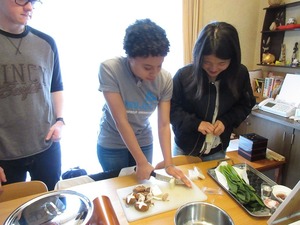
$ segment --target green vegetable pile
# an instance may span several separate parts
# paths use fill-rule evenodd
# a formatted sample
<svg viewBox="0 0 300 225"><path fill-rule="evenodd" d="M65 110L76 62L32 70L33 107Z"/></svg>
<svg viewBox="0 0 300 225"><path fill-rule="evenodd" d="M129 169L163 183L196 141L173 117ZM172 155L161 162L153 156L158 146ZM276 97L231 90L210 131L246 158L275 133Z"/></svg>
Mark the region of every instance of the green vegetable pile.
<svg viewBox="0 0 300 225"><path fill-rule="evenodd" d="M229 164L225 165L221 165L218 170L224 175L227 181L229 189L229 191L238 201L250 211L254 212L260 210L264 208L264 204L261 198L257 194L255 189L250 185L245 182L239 175L233 167Z"/></svg>

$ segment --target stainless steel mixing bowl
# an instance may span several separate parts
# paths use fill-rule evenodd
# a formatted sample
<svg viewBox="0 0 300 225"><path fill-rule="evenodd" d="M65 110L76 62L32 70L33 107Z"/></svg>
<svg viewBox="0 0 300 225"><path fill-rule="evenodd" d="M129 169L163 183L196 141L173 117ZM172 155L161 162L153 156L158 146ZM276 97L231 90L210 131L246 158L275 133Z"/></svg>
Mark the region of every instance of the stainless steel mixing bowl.
<svg viewBox="0 0 300 225"><path fill-rule="evenodd" d="M175 225L234 225L234 223L230 216L223 210L220 208L212 204L196 201L198 202L191 202L184 205L177 209L175 216L174 223L175 221Z"/></svg>

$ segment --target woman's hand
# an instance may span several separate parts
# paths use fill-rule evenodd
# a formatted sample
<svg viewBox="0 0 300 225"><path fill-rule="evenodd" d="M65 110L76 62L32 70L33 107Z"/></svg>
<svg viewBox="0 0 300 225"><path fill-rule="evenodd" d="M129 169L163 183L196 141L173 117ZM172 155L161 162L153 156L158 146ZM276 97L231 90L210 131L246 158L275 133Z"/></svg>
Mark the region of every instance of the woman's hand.
<svg viewBox="0 0 300 225"><path fill-rule="evenodd" d="M137 163L136 170L135 168L137 177L139 180L146 180L150 179L150 175L151 173L154 169L154 168L151 164L147 162L148 163L138 164Z"/></svg>
<svg viewBox="0 0 300 225"><path fill-rule="evenodd" d="M220 135L224 132L225 128L224 124L219 120L217 120L214 125L214 129L213 133L215 136L219 136Z"/></svg>
<svg viewBox="0 0 300 225"><path fill-rule="evenodd" d="M179 179L183 181L186 186L190 188L192 187L192 183L191 182L186 176L183 172L183 171L176 167L177 166L171 165L166 167L166 172L170 175L177 179Z"/></svg>
<svg viewBox="0 0 300 225"><path fill-rule="evenodd" d="M203 135L212 134L216 136L218 136L224 132L225 128L224 124L219 120L218 120L213 124L209 123L211 122L203 121L201 122L198 128L198 131L202 133Z"/></svg>
<svg viewBox="0 0 300 225"><path fill-rule="evenodd" d="M205 121L203 121L199 124L198 129L198 131L202 133L204 135L209 134L214 132L215 126L209 122Z"/></svg>

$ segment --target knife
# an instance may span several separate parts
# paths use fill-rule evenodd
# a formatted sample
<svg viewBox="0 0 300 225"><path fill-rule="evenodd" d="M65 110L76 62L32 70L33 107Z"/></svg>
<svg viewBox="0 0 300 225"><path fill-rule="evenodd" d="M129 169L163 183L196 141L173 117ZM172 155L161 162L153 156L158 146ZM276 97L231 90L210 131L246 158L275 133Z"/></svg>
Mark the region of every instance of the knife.
<svg viewBox="0 0 300 225"><path fill-rule="evenodd" d="M153 170L150 175L151 176L152 176L156 179L162 181L170 183L171 179L174 179L173 177L168 176L160 174L157 173ZM181 184L185 184L184 183L181 179L175 179L175 181L174 183L177 185ZM136 171L136 167L134 167L134 171Z"/></svg>
<svg viewBox="0 0 300 225"><path fill-rule="evenodd" d="M154 177L155 179L166 182L170 183L171 179L174 179L173 177L168 176L156 173L157 172L152 171L150 175ZM175 179L175 184L177 185L180 184L184 184L184 182L180 179Z"/></svg>

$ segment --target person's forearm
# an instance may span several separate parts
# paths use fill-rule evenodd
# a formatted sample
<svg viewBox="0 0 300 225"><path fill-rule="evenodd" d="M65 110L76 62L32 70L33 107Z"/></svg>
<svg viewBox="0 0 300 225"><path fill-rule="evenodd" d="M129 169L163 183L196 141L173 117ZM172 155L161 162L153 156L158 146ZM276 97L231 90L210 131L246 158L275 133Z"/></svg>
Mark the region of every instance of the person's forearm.
<svg viewBox="0 0 300 225"><path fill-rule="evenodd" d="M165 167L172 164L171 146L171 136L170 125L166 125L158 128L158 133L160 144L162 151L163 156L165 165Z"/></svg>
<svg viewBox="0 0 300 225"><path fill-rule="evenodd" d="M2 167L0 167L0 188L2 184L2 182L6 182L7 181L6 178L5 173Z"/></svg>
<svg viewBox="0 0 300 225"><path fill-rule="evenodd" d="M125 144L131 153L137 164L143 164L148 163L148 160L147 159L141 150L141 149L134 133L129 123L124 121L125 122L117 123L116 122L116 126Z"/></svg>
<svg viewBox="0 0 300 225"><path fill-rule="evenodd" d="M55 92L52 92L52 99L54 107L55 113L56 118L63 117L63 103L64 105L63 91L59 91Z"/></svg>

